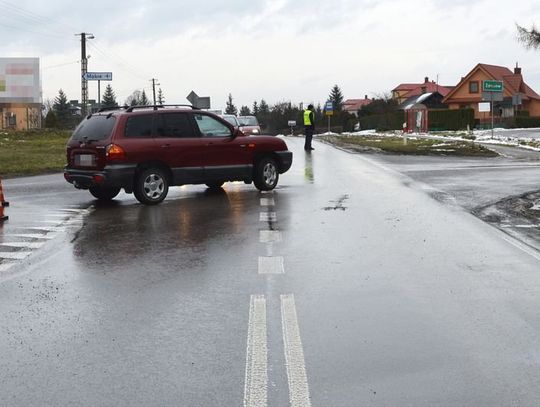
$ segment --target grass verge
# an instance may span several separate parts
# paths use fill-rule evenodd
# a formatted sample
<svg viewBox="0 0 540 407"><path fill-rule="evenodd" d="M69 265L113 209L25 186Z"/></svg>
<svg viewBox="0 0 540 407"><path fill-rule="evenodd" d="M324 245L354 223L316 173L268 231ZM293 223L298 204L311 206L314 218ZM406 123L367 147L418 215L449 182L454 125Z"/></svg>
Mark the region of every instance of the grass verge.
<svg viewBox="0 0 540 407"><path fill-rule="evenodd" d="M0 131L0 176L5 177L23 175L31 175L62 170L66 162L65 153L66 143L72 131L54 130L32 130L30 131Z"/></svg>
<svg viewBox="0 0 540 407"><path fill-rule="evenodd" d="M321 137L321 139L340 147L366 151L380 151L397 154L418 155L470 156L491 157L499 156L497 153L483 146L471 142L458 140L439 140L420 138L408 138L405 144L403 137L387 136L334 136L330 135Z"/></svg>

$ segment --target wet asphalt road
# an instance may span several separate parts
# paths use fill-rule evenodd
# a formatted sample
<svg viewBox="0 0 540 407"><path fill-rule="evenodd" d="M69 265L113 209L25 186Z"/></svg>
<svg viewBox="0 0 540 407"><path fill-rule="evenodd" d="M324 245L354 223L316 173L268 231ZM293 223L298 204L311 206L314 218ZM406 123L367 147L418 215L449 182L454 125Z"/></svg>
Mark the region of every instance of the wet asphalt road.
<svg viewBox="0 0 540 407"><path fill-rule="evenodd" d="M409 177L418 183L416 187L423 189L432 197L446 204L459 206L472 213L508 234L540 251L540 152L497 145L485 145L501 155L495 158L473 157L438 157L390 155L382 154L371 157L383 165Z"/></svg>
<svg viewBox="0 0 540 407"><path fill-rule="evenodd" d="M292 169L281 177L279 187L271 194L260 194L252 185L227 184L222 192L211 193L199 185L172 189L168 200L156 207L141 206L132 196L122 194L111 205L97 206L88 193L72 189L59 175L4 180L10 219L0 230L0 367L0 406L240 406L244 404L266 406L536 406L540 404L540 315L540 254L454 205L434 199L424 186L371 157L350 154L316 142L313 155L303 154L301 138L286 139L295 156ZM23 248L12 243L38 243Z"/></svg>

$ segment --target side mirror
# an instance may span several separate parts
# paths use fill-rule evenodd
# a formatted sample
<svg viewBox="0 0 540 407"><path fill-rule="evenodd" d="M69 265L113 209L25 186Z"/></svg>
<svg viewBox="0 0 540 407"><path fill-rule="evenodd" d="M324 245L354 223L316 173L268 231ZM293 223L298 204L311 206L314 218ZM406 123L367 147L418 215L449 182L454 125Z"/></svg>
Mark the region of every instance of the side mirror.
<svg viewBox="0 0 540 407"><path fill-rule="evenodd" d="M235 128L232 135L232 139L235 139L236 137L243 136L244 134L239 128Z"/></svg>

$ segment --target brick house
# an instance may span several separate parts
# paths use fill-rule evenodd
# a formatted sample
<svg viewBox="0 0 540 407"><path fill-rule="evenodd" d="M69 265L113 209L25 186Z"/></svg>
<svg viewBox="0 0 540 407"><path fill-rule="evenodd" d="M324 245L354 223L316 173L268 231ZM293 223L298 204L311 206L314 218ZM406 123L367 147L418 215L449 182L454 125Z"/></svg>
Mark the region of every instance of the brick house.
<svg viewBox="0 0 540 407"><path fill-rule="evenodd" d="M439 93L444 97L451 91L453 87L440 85L434 81L430 81L428 77L425 77L423 83L402 83L392 90L392 98L396 100L398 104L402 104L408 99L419 96L426 93Z"/></svg>
<svg viewBox="0 0 540 407"><path fill-rule="evenodd" d="M505 67L479 63L464 77L460 81L455 88L448 93L443 100L443 103L447 104L450 109L469 108L475 109L475 119L482 119L484 115L478 111L478 103L483 102L482 91L482 83L486 80L495 80L503 82L503 102L494 102L494 112L501 117L513 117L516 110L523 110L528 111L530 116L540 116L540 96L531 88L526 84L523 78L520 67L516 66L513 71ZM520 95L522 105L518 106L513 106L511 97Z"/></svg>
<svg viewBox="0 0 540 407"><path fill-rule="evenodd" d="M345 100L342 104L342 110L350 113L356 116L358 116L358 112L362 107L371 103L373 99L369 99L367 95L365 95L364 99L349 99Z"/></svg>

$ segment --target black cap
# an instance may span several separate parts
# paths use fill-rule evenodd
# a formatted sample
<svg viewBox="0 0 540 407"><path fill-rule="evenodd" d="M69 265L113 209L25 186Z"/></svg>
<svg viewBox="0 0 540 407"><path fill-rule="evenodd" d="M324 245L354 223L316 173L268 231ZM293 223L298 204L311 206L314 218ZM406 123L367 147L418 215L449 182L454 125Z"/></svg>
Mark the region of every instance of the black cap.
<svg viewBox="0 0 540 407"><path fill-rule="evenodd" d="M308 106L308 110L309 108L310 110L314 108L315 107L311 104L309 104Z"/></svg>

